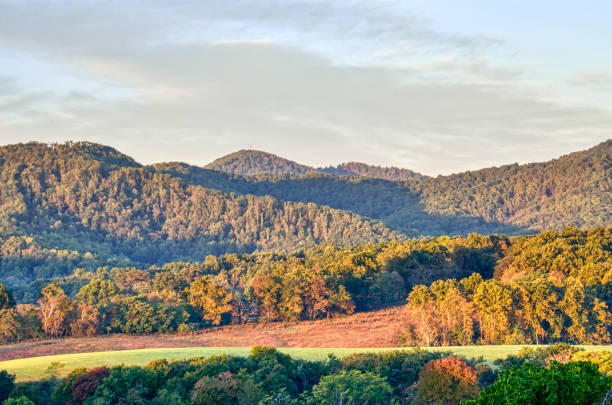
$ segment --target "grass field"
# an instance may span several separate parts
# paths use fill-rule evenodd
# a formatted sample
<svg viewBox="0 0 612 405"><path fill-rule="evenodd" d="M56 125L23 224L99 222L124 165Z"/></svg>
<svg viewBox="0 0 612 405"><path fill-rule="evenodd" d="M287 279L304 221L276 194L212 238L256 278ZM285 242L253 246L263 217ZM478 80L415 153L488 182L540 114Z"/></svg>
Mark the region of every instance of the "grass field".
<svg viewBox="0 0 612 405"><path fill-rule="evenodd" d="M246 347L195 347L191 348L160 348L83 353L54 355L11 360L0 362L0 370L5 370L16 374L17 381L28 381L37 380L45 377L48 366L53 362L60 362L64 364L63 373L67 373L77 367L85 367L89 368L102 365L113 365L122 363L128 365L143 365L152 360L163 358L172 359L181 359L222 354L241 356L247 356L250 349ZM488 362L514 354L524 346L516 345L498 345L496 346L471 346L426 348L426 350L439 351L449 351L460 356L470 358L481 357ZM324 360L331 352L338 357L343 357L353 353L374 352L393 350L402 350L397 348L279 348L278 350L294 357L309 360ZM612 350L612 346L579 346L588 351L603 350Z"/></svg>

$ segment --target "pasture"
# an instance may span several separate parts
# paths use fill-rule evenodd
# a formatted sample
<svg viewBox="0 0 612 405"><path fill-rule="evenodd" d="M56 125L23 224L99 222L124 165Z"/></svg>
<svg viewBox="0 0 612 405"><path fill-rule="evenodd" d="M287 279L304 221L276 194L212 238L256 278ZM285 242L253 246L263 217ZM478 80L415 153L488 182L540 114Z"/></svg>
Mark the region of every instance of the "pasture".
<svg viewBox="0 0 612 405"><path fill-rule="evenodd" d="M50 364L54 362L59 362L64 365L61 371L62 376L78 367L90 368L103 365L111 366L119 364L132 365L143 365L152 360L164 358L171 360L224 354L236 356L245 356L249 354L250 348L246 347L190 347L186 348L156 348L65 354L24 358L5 361L0 362L0 370L5 370L15 374L17 381L30 381L42 379L48 375L47 370ZM488 346L465 346L424 348L424 350L439 351L449 351L456 355L468 358L476 358L481 357L489 363L495 360L518 352L525 345L492 345ZM412 350L407 348L288 348L278 348L278 350L293 357L313 361L326 359L329 353L341 358L354 353L379 352L394 350ZM588 351L612 350L612 346L607 345L599 346L579 346Z"/></svg>

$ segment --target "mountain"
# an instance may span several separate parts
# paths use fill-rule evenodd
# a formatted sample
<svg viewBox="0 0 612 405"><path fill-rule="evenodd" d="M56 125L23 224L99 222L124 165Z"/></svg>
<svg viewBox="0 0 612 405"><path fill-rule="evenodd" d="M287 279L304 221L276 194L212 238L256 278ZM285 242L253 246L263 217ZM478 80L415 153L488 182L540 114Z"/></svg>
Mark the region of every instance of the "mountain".
<svg viewBox="0 0 612 405"><path fill-rule="evenodd" d="M418 197L426 212L449 216L477 215L487 221L507 223L533 230L557 229L570 225L581 227L610 226L612 222L612 140L608 140L585 151L572 153L547 162L521 165L516 164L490 168L434 178L412 183L409 187Z"/></svg>
<svg viewBox="0 0 612 405"><path fill-rule="evenodd" d="M240 150L240 151L224 156L208 164L203 168L231 174L252 176L263 175L282 175L299 176L319 172L339 176L353 176L364 177L394 181L422 180L428 177L410 170L393 167L385 167L368 165L364 163L352 162L344 163L334 167L315 168L297 163L270 153L254 150Z"/></svg>
<svg viewBox="0 0 612 405"><path fill-rule="evenodd" d="M429 177L407 169L405 169L394 167L385 167L369 165L358 162L348 162L332 167L333 166L318 169L318 171L334 175L346 175L357 176L380 179L392 181L399 181L403 182L411 180L421 181Z"/></svg>
<svg viewBox="0 0 612 405"><path fill-rule="evenodd" d="M247 175L272 174L284 174L299 175L314 172L314 169L280 157L270 153L253 150L242 150L222 157L205 166L205 168L232 174Z"/></svg>
<svg viewBox="0 0 612 405"><path fill-rule="evenodd" d="M588 150L574 153L547 162L496 167L446 176L401 182L358 176L337 176L314 171L299 175L279 174L237 175L176 162L143 166L112 148L85 142L47 145L32 143L0 147L0 279L12 284L26 283L34 279L68 274L77 268L94 269L99 266L145 266L173 261L198 261L209 255L262 251L290 251L323 242L346 246L411 237L499 233L517 235L568 226L591 227L612 225L612 141L607 141ZM278 158L267 167L289 167L288 161ZM252 163L261 169L264 163Z"/></svg>
<svg viewBox="0 0 612 405"><path fill-rule="evenodd" d="M409 236L421 236L467 234L473 232L488 234L495 233L520 234L572 225L583 227L608 226L612 225L612 141L607 141L588 150L574 153L547 162L522 165L515 164L402 183L364 177L338 176L320 173L312 173L301 176L277 175L263 175L255 177L230 175L183 164L179 167L166 164L156 165L156 170L179 177L188 182L237 194L270 195L281 200L307 203L311 202L353 212L366 217L380 220L388 226Z"/></svg>
<svg viewBox="0 0 612 405"><path fill-rule="evenodd" d="M111 148L89 143L70 143L59 145L30 143L23 145L13 145L0 148L0 278L12 284L44 277L66 274L79 267L93 269L101 265L150 265L179 260L192 261L203 260L205 255L262 250L294 250L302 246L326 242L347 245L402 238L401 234L393 231L380 222L351 213L309 203L281 201L269 196L238 195L202 187L142 166ZM12 274L19 274L18 279L10 279Z"/></svg>

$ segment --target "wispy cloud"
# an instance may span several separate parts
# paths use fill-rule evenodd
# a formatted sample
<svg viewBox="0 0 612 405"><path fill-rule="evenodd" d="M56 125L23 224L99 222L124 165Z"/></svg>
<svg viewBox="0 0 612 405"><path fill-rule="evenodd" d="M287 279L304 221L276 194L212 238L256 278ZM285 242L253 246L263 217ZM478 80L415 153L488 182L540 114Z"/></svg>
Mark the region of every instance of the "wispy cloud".
<svg viewBox="0 0 612 405"><path fill-rule="evenodd" d="M0 81L0 137L2 141L86 139L115 145L145 163L163 160L186 160L199 165L248 144L309 164L324 165L350 160L409 167L432 175L516 161L543 160L597 143L609 136L612 114L600 105L578 107L552 100L537 87L524 82L525 70L490 55L505 42L493 36L448 32L434 28L432 22L407 9L403 2L322 1L152 2L0 2L0 55L12 55ZM21 73L19 61L28 66L40 66L38 80L27 80L37 72Z"/></svg>

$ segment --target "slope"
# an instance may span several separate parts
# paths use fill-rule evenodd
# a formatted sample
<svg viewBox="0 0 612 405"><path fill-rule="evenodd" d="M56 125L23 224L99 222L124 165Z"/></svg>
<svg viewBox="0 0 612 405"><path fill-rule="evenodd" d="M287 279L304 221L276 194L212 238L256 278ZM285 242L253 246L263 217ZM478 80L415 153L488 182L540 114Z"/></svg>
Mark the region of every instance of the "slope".
<svg viewBox="0 0 612 405"><path fill-rule="evenodd" d="M91 269L101 265L134 264L158 264L179 260L202 260L206 255L261 250L293 250L301 246L327 242L349 245L404 237L381 224L351 213L317 205L281 201L269 196L235 195L187 183L178 178L143 167L110 148L87 143L52 145L32 143L0 148L0 276L11 284L72 272L75 266Z"/></svg>

